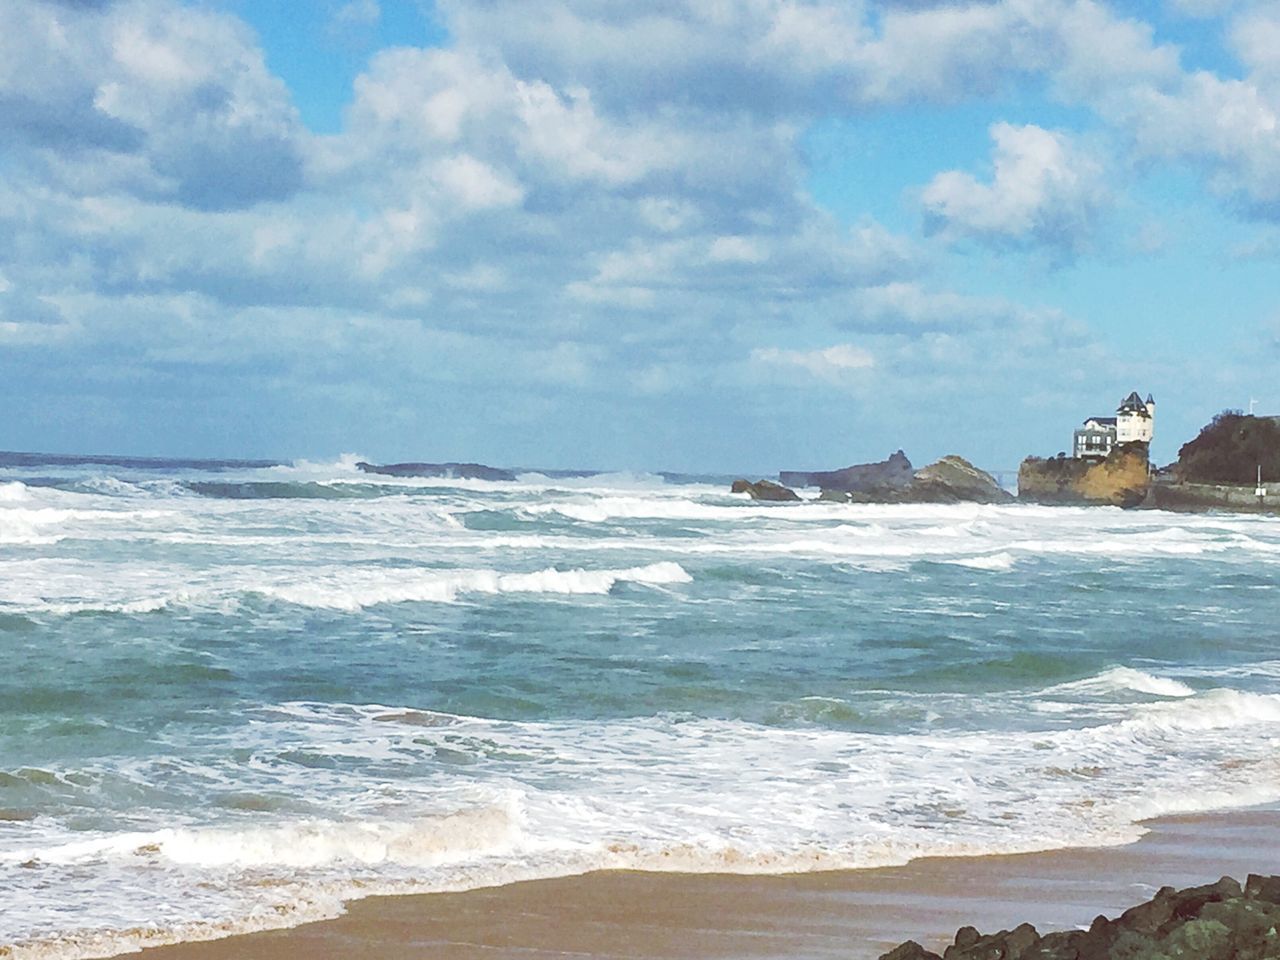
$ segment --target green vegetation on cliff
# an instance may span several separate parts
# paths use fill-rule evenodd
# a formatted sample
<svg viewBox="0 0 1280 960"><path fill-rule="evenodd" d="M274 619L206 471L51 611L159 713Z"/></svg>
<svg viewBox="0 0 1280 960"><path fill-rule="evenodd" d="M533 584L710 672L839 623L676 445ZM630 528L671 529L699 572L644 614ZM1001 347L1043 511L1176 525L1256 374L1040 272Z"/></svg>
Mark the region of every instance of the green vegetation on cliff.
<svg viewBox="0 0 1280 960"><path fill-rule="evenodd" d="M1188 483L1253 485L1260 465L1265 479L1280 479L1280 418L1256 417L1233 411L1223 411L1203 428L1198 436L1180 448L1178 461L1172 468L1178 480Z"/></svg>

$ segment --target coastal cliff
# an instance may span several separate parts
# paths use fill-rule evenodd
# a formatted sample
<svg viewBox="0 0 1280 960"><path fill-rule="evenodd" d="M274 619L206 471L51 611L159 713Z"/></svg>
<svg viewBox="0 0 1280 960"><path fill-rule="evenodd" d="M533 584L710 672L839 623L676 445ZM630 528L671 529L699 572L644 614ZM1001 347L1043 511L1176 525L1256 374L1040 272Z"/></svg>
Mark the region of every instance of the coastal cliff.
<svg viewBox="0 0 1280 960"><path fill-rule="evenodd" d="M1139 442L1117 445L1103 461L1061 457L1049 458L1028 457L1021 464L1018 476L1018 499L1038 503L1112 505L1128 507L1138 506L1146 500L1150 487L1148 445Z"/></svg>
<svg viewBox="0 0 1280 960"><path fill-rule="evenodd" d="M1236 512L1280 512L1280 418L1249 416L1235 411L1224 411L1213 418L1196 437L1180 448L1178 460L1157 474L1151 490L1151 504L1159 508L1182 511L1226 510ZM1256 491L1260 485L1263 491L1262 496Z"/></svg>
<svg viewBox="0 0 1280 960"><path fill-rule="evenodd" d="M1259 468L1265 478L1280 479L1280 418L1251 416L1234 411L1224 411L1213 418L1200 432L1198 436L1181 447L1177 461L1168 469L1176 483L1254 487Z"/></svg>

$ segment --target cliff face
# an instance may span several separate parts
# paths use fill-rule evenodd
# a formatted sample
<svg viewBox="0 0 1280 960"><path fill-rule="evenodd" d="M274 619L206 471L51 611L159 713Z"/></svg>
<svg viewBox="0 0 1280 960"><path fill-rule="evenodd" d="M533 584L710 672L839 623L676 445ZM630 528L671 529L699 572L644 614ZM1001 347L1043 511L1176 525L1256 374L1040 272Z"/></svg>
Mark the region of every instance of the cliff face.
<svg viewBox="0 0 1280 960"><path fill-rule="evenodd" d="M1041 503L1100 504L1135 507L1146 499L1150 486L1148 451L1146 443L1132 443L1117 446L1105 460L1100 462L1063 458L1048 459L1029 457L1020 466L1018 478L1018 499Z"/></svg>

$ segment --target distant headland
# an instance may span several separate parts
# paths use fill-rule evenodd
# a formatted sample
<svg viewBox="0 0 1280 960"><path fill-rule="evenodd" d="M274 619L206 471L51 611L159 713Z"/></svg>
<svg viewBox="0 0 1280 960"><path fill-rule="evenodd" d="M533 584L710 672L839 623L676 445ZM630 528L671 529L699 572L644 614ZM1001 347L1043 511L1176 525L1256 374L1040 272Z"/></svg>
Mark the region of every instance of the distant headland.
<svg viewBox="0 0 1280 960"><path fill-rule="evenodd" d="M1027 456L1018 469L1016 495L962 456L950 455L917 470L901 448L883 460L826 470L783 470L774 477L740 478L732 482L729 490L763 502L800 502L799 488L818 488L818 500L842 503L1003 503L1015 501L1049 504L1143 507L1190 511L1219 510L1280 513L1280 418L1228 410L1215 416L1194 439L1180 447L1177 461L1157 469L1148 455L1154 432L1156 401L1149 393L1144 401L1136 391L1121 400L1113 416L1089 416L1073 431L1070 456L1064 451L1049 457ZM584 478L601 474L592 470L521 470L468 462L414 462L378 464L357 462L359 471L383 476L509 481L531 472L553 479ZM716 477L660 473L665 480L725 482Z"/></svg>
<svg viewBox="0 0 1280 960"><path fill-rule="evenodd" d="M1230 410L1215 416L1195 438L1181 447L1176 462L1156 469L1149 458L1157 402L1149 393L1144 401L1135 390L1121 401L1114 416L1090 416L1073 432L1070 457L1065 451L1053 457L1028 456L1019 467L1016 500L1043 504L1102 505L1194 511L1221 510L1280 513L1280 417L1266 417ZM1016 499L992 477L954 454L917 471L901 449L885 460L826 471L781 471L780 482L738 480L731 489L761 500L800 500L793 488L818 487L820 499L847 502L967 502L996 503Z"/></svg>

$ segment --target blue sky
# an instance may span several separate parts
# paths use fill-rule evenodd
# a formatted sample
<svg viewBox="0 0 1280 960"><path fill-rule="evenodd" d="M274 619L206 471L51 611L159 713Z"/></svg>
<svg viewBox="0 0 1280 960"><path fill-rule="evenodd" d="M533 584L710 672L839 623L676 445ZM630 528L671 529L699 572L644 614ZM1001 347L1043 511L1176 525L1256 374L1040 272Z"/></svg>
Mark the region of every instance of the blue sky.
<svg viewBox="0 0 1280 960"><path fill-rule="evenodd" d="M1261 411L1280 411L1280 5L1239 0L1175 0L1117 5L1078 0L989 0L979 3L823 0L501 0L254 2L247 0L32 0L0 4L0 240L0 448L163 455L472 460L515 465L762 472L876 460L902 446L919 464L954 451L994 469L1067 447L1073 425L1136 389L1159 399L1155 458L1168 461L1214 412L1259 398Z"/></svg>

